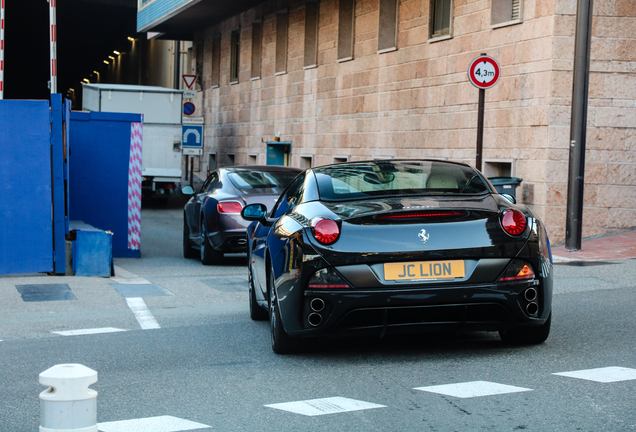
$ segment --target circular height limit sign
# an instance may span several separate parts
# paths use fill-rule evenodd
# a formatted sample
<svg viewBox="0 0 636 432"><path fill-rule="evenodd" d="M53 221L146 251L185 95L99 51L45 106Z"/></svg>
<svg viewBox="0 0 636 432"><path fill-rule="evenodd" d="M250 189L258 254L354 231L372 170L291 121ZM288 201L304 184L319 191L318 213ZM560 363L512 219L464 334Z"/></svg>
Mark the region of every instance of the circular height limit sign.
<svg viewBox="0 0 636 432"><path fill-rule="evenodd" d="M497 61L491 57L485 55L481 55L472 61L468 69L468 76L471 83L476 87L480 89L487 89L494 86L500 78L500 67Z"/></svg>

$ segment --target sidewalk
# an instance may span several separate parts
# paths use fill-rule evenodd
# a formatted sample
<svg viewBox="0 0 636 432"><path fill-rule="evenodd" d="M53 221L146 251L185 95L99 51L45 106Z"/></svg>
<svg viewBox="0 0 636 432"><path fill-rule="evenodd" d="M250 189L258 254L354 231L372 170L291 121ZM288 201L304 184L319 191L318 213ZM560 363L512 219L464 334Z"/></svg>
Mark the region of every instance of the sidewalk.
<svg viewBox="0 0 636 432"><path fill-rule="evenodd" d="M564 245L552 247L553 262L584 261L607 261L621 259L636 259L636 229L602 237L592 238L583 240L581 246L581 250L577 252L567 252Z"/></svg>

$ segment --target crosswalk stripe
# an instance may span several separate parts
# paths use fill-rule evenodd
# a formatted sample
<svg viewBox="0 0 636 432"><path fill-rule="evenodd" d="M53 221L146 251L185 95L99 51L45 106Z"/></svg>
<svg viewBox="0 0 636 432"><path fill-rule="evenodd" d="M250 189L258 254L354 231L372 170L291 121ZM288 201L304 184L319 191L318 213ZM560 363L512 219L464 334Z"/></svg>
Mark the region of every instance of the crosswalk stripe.
<svg viewBox="0 0 636 432"><path fill-rule="evenodd" d="M533 389L524 388L484 381L474 381L469 382L441 385L413 388L417 390L429 392L462 398L467 398L487 396L520 392L531 391Z"/></svg>
<svg viewBox="0 0 636 432"><path fill-rule="evenodd" d="M555 373L552 375L556 375L593 381L604 383L632 380L636 380L636 369L624 368L625 367L610 366L612 367L607 367L575 371Z"/></svg>
<svg viewBox="0 0 636 432"><path fill-rule="evenodd" d="M339 413L378 408L384 408L387 406L341 397L325 398L275 404L265 405L267 407L309 416L314 416Z"/></svg>
<svg viewBox="0 0 636 432"><path fill-rule="evenodd" d="M177 432L198 429L210 428L211 426L171 416L159 416L146 418L117 421L98 423L98 430L102 432L146 432L150 431L155 432Z"/></svg>
<svg viewBox="0 0 636 432"><path fill-rule="evenodd" d="M64 336L85 335L106 333L121 332L128 330L116 328L107 327L105 328L82 329L63 331L53 331L50 333L58 334Z"/></svg>

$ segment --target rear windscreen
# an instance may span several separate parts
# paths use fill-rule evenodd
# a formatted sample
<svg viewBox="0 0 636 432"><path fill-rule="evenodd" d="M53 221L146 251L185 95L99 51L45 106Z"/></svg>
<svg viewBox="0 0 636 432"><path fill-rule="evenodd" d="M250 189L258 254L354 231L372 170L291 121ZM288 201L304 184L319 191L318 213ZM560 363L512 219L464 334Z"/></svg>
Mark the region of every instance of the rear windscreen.
<svg viewBox="0 0 636 432"><path fill-rule="evenodd" d="M378 196L399 195L464 194L469 195L490 192L488 187L480 174L474 169L468 165L439 161L382 161L339 164L314 170L316 176L321 200L332 201L338 201Z"/></svg>
<svg viewBox="0 0 636 432"><path fill-rule="evenodd" d="M248 171L229 172L228 177L234 186L240 189L274 188L286 188L298 174L297 172L270 172Z"/></svg>

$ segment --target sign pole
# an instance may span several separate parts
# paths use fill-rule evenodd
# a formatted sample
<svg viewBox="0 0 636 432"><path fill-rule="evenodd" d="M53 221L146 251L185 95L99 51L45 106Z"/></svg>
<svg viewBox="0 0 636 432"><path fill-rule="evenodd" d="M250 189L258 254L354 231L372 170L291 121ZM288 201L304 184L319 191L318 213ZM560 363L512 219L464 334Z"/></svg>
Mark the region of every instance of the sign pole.
<svg viewBox="0 0 636 432"><path fill-rule="evenodd" d="M49 2L50 31L50 56L51 60L50 69L50 88L51 94L57 93L57 47L56 24L56 0L48 0Z"/></svg>
<svg viewBox="0 0 636 432"><path fill-rule="evenodd" d="M482 169L482 162L483 140L484 118L485 96L485 89L479 89L478 114L477 138L476 149L476 167L480 172Z"/></svg>
<svg viewBox="0 0 636 432"><path fill-rule="evenodd" d="M478 112L477 138L476 147L476 167L480 172L482 169L483 138L484 128L485 90L491 88L498 82L500 75L500 67L498 63L494 58L490 57L484 52L470 63L468 70L468 77L470 82L479 89Z"/></svg>
<svg viewBox="0 0 636 432"><path fill-rule="evenodd" d="M4 84L4 37L5 15L5 0L0 0L0 100L4 99L3 98Z"/></svg>

